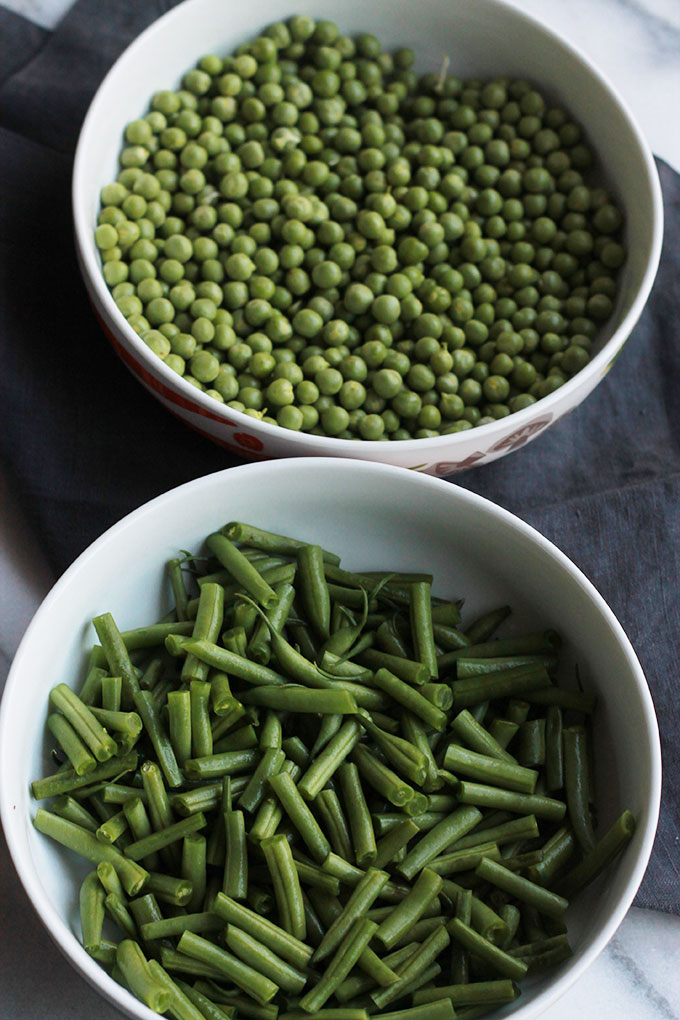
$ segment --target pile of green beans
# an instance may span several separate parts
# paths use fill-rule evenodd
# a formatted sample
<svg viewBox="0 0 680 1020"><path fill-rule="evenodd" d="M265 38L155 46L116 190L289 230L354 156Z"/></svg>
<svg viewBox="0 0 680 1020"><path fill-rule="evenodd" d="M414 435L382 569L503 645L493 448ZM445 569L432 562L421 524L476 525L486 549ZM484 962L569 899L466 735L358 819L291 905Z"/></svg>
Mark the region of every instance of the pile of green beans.
<svg viewBox="0 0 680 1020"><path fill-rule="evenodd" d="M126 125L117 179L103 187L95 236L107 284L121 313L152 351L185 380L233 409L291 430L357 440L401 440L457 433L524 409L560 387L588 363L597 328L613 314L619 267L624 263L623 216L610 192L597 184L593 155L580 126L529 82L502 77L464 80L448 72L416 74L411 49L384 52L374 35L347 36L332 22L297 16L270 26L230 56L206 55L182 77L180 88L155 93L148 113Z"/></svg>
<svg viewBox="0 0 680 1020"><path fill-rule="evenodd" d="M511 610L505 606L462 624L460 602L432 595L431 574L346 571L332 552L237 521L208 536L203 551L167 562L167 582L174 604L164 621L121 633L110 613L93 619L97 638L78 694L61 682L51 691L48 724L59 769L31 785L35 800L54 799L34 817L35 828L93 863L79 893L84 949L149 1008L179 1020L369 1020L446 1020L476 1017L517 998L522 978L565 963L571 954L564 921L569 898L593 880L626 844L636 825L626 810L600 838L595 834L590 722L595 696L557 683L561 639L553 630L493 637Z"/></svg>

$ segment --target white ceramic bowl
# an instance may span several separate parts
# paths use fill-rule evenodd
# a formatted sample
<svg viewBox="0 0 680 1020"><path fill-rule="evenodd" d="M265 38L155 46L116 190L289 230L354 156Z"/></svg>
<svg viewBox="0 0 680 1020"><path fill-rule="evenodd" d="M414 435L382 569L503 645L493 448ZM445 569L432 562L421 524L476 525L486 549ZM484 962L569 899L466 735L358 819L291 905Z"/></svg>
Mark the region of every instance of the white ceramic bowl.
<svg viewBox="0 0 680 1020"><path fill-rule="evenodd" d="M535 1018L568 988L606 945L629 908L647 865L657 823L661 770L659 740L653 705L641 667L619 623L595 588L559 550L522 521L478 496L438 479L384 465L349 460L311 459L239 467L190 482L146 504L108 531L77 559L49 594L26 633L11 669L0 715L0 808L10 850L23 885L48 931L71 963L93 986L131 1017L152 1020L156 1016L119 986L85 953L78 940L77 885L90 867L36 832L30 822L37 806L29 796L29 781L51 771L44 731L48 693L57 682L80 683L87 650L94 640L91 617L110 610L123 630L160 617L172 604L162 564L180 548L198 549L206 534L234 518L316 541L340 553L347 568L433 571L436 592L464 598L467 616L509 602L515 608L507 632L555 626L564 636L567 661L577 660L586 686L600 695L595 728L597 791L600 828L605 829L626 806L636 814L638 828L624 855L568 910L569 933L576 954L571 961L527 989L511 1013L516 1020Z"/></svg>
<svg viewBox="0 0 680 1020"><path fill-rule="evenodd" d="M663 216L659 183L651 152L626 106L611 85L583 55L538 22L503 0L370 0L310 0L304 13L337 21L344 32L373 31L387 48L408 44L415 50L418 70L437 70L446 54L453 72L463 76L505 74L533 79L583 125L599 153L603 175L625 211L628 256L614 313L601 331L590 364L557 391L527 409L477 429L431 439L390 442L360 442L295 433L236 412L200 392L162 363L134 332L116 306L103 278L93 237L101 187L115 178L123 125L144 113L150 96L161 87L177 87L182 74L207 52L228 52L272 22L291 14L290 0L251 0L243 4L227 4L222 0L188 0L162 17L134 41L112 68L93 99L78 142L73 176L73 204L79 261L92 304L115 350L148 390L173 413L216 442L251 459L308 455L348 457L382 461L442 475L492 460L519 448L578 405L603 378L635 326L651 289L660 254Z"/></svg>

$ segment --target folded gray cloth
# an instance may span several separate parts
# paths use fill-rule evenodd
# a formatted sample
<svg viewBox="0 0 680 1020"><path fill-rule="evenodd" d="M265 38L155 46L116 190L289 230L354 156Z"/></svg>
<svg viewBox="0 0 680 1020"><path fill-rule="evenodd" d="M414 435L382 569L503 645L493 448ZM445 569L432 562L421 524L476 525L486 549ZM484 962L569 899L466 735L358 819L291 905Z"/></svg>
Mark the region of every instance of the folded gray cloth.
<svg viewBox="0 0 680 1020"><path fill-rule="evenodd" d="M52 566L60 573L101 531L150 498L191 478L241 462L186 429L143 391L104 341L80 281L71 236L69 188L72 158L79 127L94 90L119 51L173 3L126 0L79 0L52 34L0 8L0 267L4 284L0 298L0 451ZM487 466L456 475L455 481L503 505L539 529L582 568L613 608L633 642L649 680L659 716L665 762L664 798L656 845L636 904L680 913L680 727L677 636L680 628L680 347L677 322L680 286L680 177L659 160L666 210L666 242L656 286L641 321L614 369L585 404L525 448Z"/></svg>

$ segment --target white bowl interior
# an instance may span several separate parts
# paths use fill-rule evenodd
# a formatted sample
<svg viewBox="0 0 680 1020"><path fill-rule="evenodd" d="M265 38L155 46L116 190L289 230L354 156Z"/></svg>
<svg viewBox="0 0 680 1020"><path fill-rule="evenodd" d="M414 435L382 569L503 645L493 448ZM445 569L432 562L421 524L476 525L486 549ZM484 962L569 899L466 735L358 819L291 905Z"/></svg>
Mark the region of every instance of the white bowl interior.
<svg viewBox="0 0 680 1020"><path fill-rule="evenodd" d="M626 854L569 909L569 927L576 956L557 972L526 989L513 1015L524 1020L537 1015L565 990L605 945L629 908L646 866L655 833L660 793L660 756L654 708L638 661L613 614L589 582L557 549L518 519L476 495L441 481L393 467L342 460L307 459L241 467L197 480L159 497L116 525L83 554L56 585L34 619L17 654L7 685L0 720L0 805L10 848L25 888L52 936L81 974L130 1015L151 1020L154 1015L120 988L86 954L78 942L77 889L88 867L33 830L30 819L37 809L29 794L29 781L51 771L44 731L48 692L59 681L75 686L82 682L85 654L95 639L89 620L100 612L111 611L122 630L158 618L172 604L162 564L180 549L197 550L206 533L237 518L320 543L339 552L347 568L433 571L436 593L465 598L465 617L507 602L514 608L505 633L553 626L565 637L567 663L578 661L584 683L601 696L595 724L599 823L602 830L627 806L635 813L639 826Z"/></svg>
<svg viewBox="0 0 680 1020"><path fill-rule="evenodd" d="M432 0L414 5L407 0L346 0L340 9L334 0L312 0L305 11L315 17L335 19L344 32L373 31L387 49L407 44L415 50L418 70L437 70L448 55L451 74L486 76L502 74L534 80L554 101L564 106L584 128L599 158L599 174L616 195L625 213L628 256L613 316L601 330L594 349L601 354L561 390L540 402L546 410L577 403L590 391L635 324L649 292L659 258L662 224L660 189L652 157L633 119L611 86L583 56L542 25L509 4L495 0ZM244 5L226 5L220 0L192 0L172 10L138 38L121 57L103 83L89 111L80 140L74 172L74 214L81 261L95 304L148 369L164 382L219 414L219 405L198 393L149 351L118 310L104 282L93 237L101 187L115 177L124 124L147 111L149 98L160 88L177 86L183 73L207 52L227 53L272 22L289 16L291 10L285 0L256 0ZM534 412L528 409L484 429L487 436L504 434L528 420ZM425 441L429 450L466 444L463 434ZM316 439L288 432L286 440L299 453L306 444L319 449ZM333 439L334 455L358 456L355 444ZM248 420L252 430L271 434L272 427ZM382 456L389 460L389 449L382 445ZM602 349L614 338L610 351Z"/></svg>

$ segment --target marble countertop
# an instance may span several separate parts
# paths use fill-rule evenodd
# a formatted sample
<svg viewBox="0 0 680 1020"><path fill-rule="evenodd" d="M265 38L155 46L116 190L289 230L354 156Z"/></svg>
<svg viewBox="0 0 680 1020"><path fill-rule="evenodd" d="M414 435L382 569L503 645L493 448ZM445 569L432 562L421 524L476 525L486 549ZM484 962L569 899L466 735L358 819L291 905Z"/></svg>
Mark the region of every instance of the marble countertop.
<svg viewBox="0 0 680 1020"><path fill-rule="evenodd" d="M539 18L582 50L608 76L636 117L654 152L680 171L680 130L671 114L673 95L680 96L680 3L676 0L516 0L516 6ZM546 1020L572 1020L576 1016L606 1020L680 1020L680 918L632 908L606 950L560 1001L543 1014ZM57 1020L97 1015L100 1020L117 1020L121 1015L83 982L60 955L26 901L0 835L0 930L11 935L0 942L0 1020L27 1020L42 1016ZM0 688L27 623L54 580L40 553L39 536L32 534L12 492L11 485L0 463ZM6 6L50 29L69 6L72 0L0 0ZM39 960L40 982L35 980Z"/></svg>

